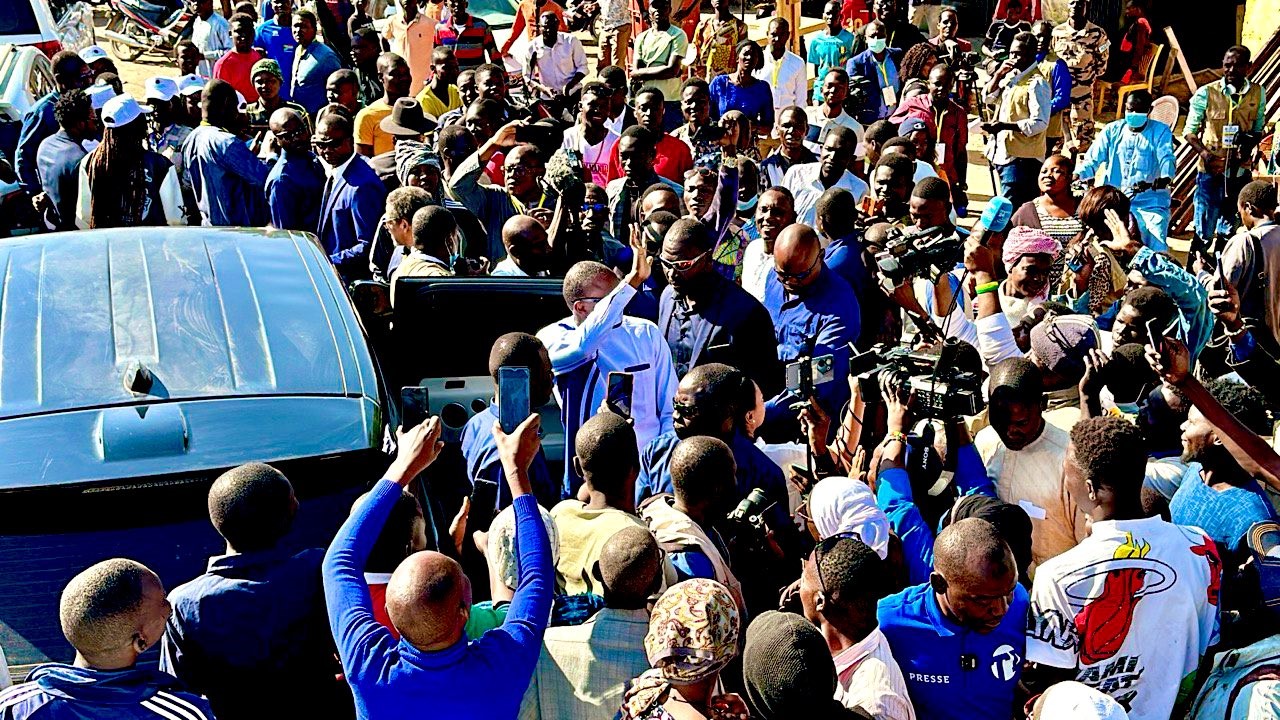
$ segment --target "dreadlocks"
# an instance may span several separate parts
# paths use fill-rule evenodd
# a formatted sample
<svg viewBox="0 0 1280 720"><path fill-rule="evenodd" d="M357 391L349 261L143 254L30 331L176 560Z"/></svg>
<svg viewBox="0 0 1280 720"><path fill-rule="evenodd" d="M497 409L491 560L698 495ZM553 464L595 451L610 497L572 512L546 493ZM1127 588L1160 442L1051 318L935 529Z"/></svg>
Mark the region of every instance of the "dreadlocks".
<svg viewBox="0 0 1280 720"><path fill-rule="evenodd" d="M127 227L141 225L144 217L148 198L143 141L147 126L145 122L137 121L116 128L105 128L102 142L87 158L86 167L89 183L90 201L89 228Z"/></svg>

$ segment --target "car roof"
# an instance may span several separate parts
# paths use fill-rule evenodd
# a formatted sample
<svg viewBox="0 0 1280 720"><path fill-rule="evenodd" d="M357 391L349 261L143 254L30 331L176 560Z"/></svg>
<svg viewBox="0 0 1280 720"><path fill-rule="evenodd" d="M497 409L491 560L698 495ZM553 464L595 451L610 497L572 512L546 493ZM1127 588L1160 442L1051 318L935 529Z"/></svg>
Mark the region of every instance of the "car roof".
<svg viewBox="0 0 1280 720"><path fill-rule="evenodd" d="M277 231L201 228L137 228L51 234L11 239L0 244L0 420L84 408L201 398L293 395L376 395L372 362L351 305L328 259L310 235ZM150 390L132 392L127 386L142 367L153 377Z"/></svg>

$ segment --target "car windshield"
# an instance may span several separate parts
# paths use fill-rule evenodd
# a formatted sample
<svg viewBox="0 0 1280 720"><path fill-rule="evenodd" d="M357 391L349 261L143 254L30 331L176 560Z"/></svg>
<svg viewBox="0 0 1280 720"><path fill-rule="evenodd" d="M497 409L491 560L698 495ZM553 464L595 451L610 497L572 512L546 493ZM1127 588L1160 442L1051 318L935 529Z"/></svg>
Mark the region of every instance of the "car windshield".
<svg viewBox="0 0 1280 720"><path fill-rule="evenodd" d="M40 32L39 26L32 3L41 0L0 0L0 36L33 34Z"/></svg>

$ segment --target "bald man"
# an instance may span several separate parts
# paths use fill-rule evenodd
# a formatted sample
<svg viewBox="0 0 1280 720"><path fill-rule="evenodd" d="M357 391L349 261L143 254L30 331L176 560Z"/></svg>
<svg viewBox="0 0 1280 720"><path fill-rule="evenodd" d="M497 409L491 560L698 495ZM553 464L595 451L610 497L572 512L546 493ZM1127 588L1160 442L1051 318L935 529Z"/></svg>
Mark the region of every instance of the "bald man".
<svg viewBox="0 0 1280 720"><path fill-rule="evenodd" d="M269 120L269 127L282 151L267 177L265 191L273 228L279 229L312 232L318 225L320 207L325 181L325 170L311 150L311 132L306 118L291 107L282 107L273 112Z"/></svg>
<svg viewBox="0 0 1280 720"><path fill-rule="evenodd" d="M879 601L877 619L904 676L918 718L1007 720L1014 712L1015 693L1026 654L1025 632L1029 601L1027 591L1020 585L1013 555L994 525L983 519L969 518L950 525L940 533L934 544L935 567L930 580Z"/></svg>
<svg viewBox="0 0 1280 720"><path fill-rule="evenodd" d="M442 449L439 417L399 434L398 453L390 468L340 529L325 557L323 572L329 620L346 676L355 696L359 718L405 717L426 708L439 717L462 718L514 717L532 675L551 608L554 574L548 537L531 490L529 468L540 446L538 415L532 414L509 436L494 422L492 429L514 505L520 578L504 624L469 643L464 633L472 602L471 584L456 561L435 551L414 552L392 574L386 590L386 614L401 637L397 643L390 630L377 622L362 570L387 518L406 486L434 461Z"/></svg>
<svg viewBox="0 0 1280 720"><path fill-rule="evenodd" d="M545 227L534 218L524 215L516 215L507 220L502 229L502 240L507 256L496 265L490 274L494 276L513 277L541 277L549 275L552 258L552 250L548 242L548 235Z"/></svg>
<svg viewBox="0 0 1280 720"><path fill-rule="evenodd" d="M579 262L570 268L563 282L563 296L572 315L539 331L537 336L547 348L556 377L565 429L565 497L575 497L581 481L571 466L573 440L580 425L600 409L606 397L609 372L623 372L632 374L631 412L639 451L657 435L672 429L672 401L677 383L671 353L659 329L651 321L624 315L624 309L652 273L652 261L639 238L633 245L632 269L621 282L611 268L593 261Z"/></svg>
<svg viewBox="0 0 1280 720"><path fill-rule="evenodd" d="M546 633L543 651L521 709L520 720L562 720L566 718L614 718L629 680L650 668L643 643L649 627L648 599L661 585L662 553L650 532L638 520L636 525L618 530L606 541L592 572L603 587L605 607L581 625L550 628Z"/></svg>
<svg viewBox="0 0 1280 720"><path fill-rule="evenodd" d="M804 358L832 356L834 380L815 386L813 398L801 398L794 388L786 388L766 402L766 417L760 433L766 440L779 442L795 439L799 431L795 411L789 406L804 400L815 400L829 416L836 417L850 394L847 382L842 381L848 374L849 344L858 340L861 322L858 300L850 285L826 266L818 235L810 226L797 223L788 227L780 233L773 249L774 272L767 277L763 303L772 318L778 344L778 357L785 364Z"/></svg>
<svg viewBox="0 0 1280 720"><path fill-rule="evenodd" d="M160 640L171 610L160 580L151 570L132 560L119 558L102 561L75 576L65 587L60 600L59 617L63 634L76 652L74 664L49 663L38 666L28 677L28 681L0 693L0 717L10 720L33 718L76 718L80 720L154 720L158 717L181 717L190 720L211 720L214 716L207 702L197 695L172 689L180 685L178 679L149 667L135 668L136 659Z"/></svg>

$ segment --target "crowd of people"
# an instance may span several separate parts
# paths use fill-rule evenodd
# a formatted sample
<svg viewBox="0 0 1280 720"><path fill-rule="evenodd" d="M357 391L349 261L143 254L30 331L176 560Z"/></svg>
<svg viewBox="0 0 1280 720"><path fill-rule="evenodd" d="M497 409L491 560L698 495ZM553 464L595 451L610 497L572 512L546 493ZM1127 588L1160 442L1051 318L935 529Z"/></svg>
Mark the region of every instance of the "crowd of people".
<svg viewBox="0 0 1280 720"><path fill-rule="evenodd" d="M81 572L64 589L58 615L75 662L44 664L0 696L1 718L472 718L673 720L750 718L1259 720L1278 716L1280 458L1268 441L1280 399L1280 249L1276 185L1252 176L1267 103L1244 46L1226 49L1220 78L1195 92L1181 139L1196 151L1195 250L1184 266L1168 252L1175 130L1153 117L1150 92L1129 92L1114 121L1097 126L1095 82L1132 76L1151 44L1142 0L1129 0L1123 32L1091 23L1087 0L1071 0L1064 24L1039 19L1038 3L1006 0L975 53L948 4L873 0L867 24L850 28L848 2L830 1L802 59L786 17L772 17L762 46L724 0L702 3L522 0L510 39L501 44L465 0L239 5L199 0L192 36L175 48L176 77L150 77L141 99L125 93L111 59L98 48L53 57L56 88L25 117L15 167L48 230L168 225L267 227L313 233L343 280L385 283L392 306L399 277L563 277L564 320L497 338L487 371L524 368L532 415L504 432L497 397L464 428L457 467L434 462L445 450L439 418L394 431L395 460L358 501L327 549L284 550L299 503L285 475L261 462L230 469L209 488L208 517L227 545L204 574L167 591L154 572L131 559L108 559ZM998 191L969 230L970 133L981 133ZM492 506L422 496L422 475L456 473L464 487L497 486ZM543 452L539 408L561 417L564 456ZM599 20L600 62L592 67L576 31ZM610 376L630 376L627 403L613 403ZM424 503L454 518L442 536ZM138 659L158 644L159 670Z"/></svg>

